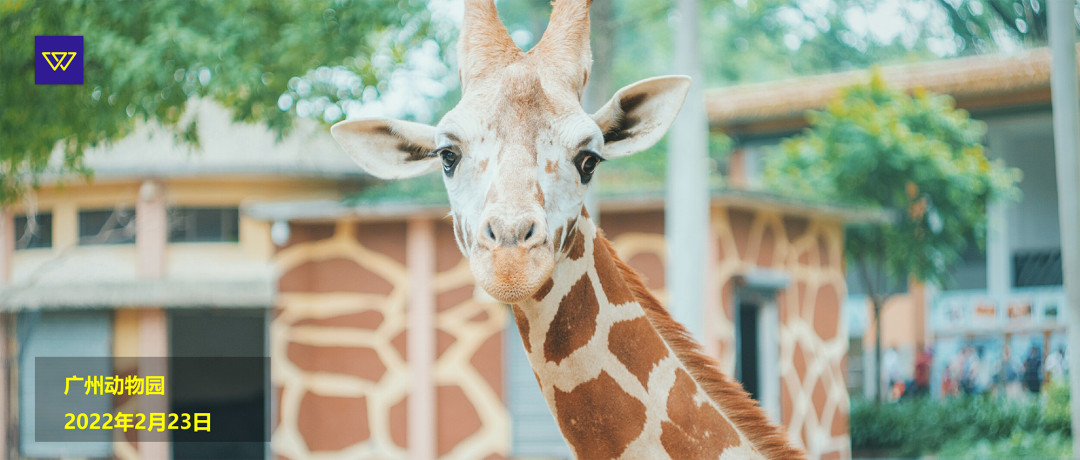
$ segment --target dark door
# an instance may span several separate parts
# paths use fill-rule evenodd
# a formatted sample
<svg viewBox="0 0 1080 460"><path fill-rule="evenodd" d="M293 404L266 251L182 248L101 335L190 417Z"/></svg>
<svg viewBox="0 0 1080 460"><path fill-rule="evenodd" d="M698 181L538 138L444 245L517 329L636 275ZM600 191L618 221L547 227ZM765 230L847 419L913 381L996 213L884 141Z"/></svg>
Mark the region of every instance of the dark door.
<svg viewBox="0 0 1080 460"><path fill-rule="evenodd" d="M169 312L170 354L176 357L215 358L220 357L266 357L266 332L267 310L257 309L189 309ZM172 369L169 377L177 388L177 379L185 379L184 388L193 389L187 394L170 394L170 405L173 413L208 412L212 413L231 412L252 415L249 422L225 426L211 425L212 430L225 430L240 438L250 439L250 433L239 434L238 431L265 430L268 404L265 388L268 376L247 375L241 380L224 384ZM266 458L266 444L254 442L182 442L190 433L178 431L173 434L173 460L200 459L214 459L225 460Z"/></svg>
<svg viewBox="0 0 1080 460"><path fill-rule="evenodd" d="M737 338L737 374L738 378L752 398L758 399L760 394L758 345L759 317L757 303L741 302L738 307Z"/></svg>

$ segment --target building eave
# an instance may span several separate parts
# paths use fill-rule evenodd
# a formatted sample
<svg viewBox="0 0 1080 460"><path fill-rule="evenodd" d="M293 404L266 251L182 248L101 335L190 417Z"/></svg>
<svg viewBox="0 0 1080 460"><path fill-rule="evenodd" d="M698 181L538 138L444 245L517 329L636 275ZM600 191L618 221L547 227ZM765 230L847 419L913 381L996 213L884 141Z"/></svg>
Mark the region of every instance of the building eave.
<svg viewBox="0 0 1080 460"><path fill-rule="evenodd" d="M245 215L263 221L324 222L342 220L371 221L401 220L413 218L443 218L449 214L450 208L445 204L416 204L398 201L369 204L348 205L340 201L324 200L254 203L241 208ZM766 209L786 214L829 219L850 223L887 223L894 220L893 214L887 211L862 208L854 208L792 199L764 192L726 189L714 191L710 199L711 205L753 209ZM651 194L634 196L602 197L598 203L602 213L619 213L664 210L664 196Z"/></svg>
<svg viewBox="0 0 1080 460"><path fill-rule="evenodd" d="M951 95L959 107L972 111L998 108L1048 105L1050 100L1050 54L1048 48L1038 48L1014 54L1001 54L967 57L881 67L879 72L886 82L906 91L922 89L935 93ZM806 126L805 113L811 110L821 110L842 88L869 81L871 70L858 70L708 90L705 95L707 111L711 127L735 135L748 136L794 132Z"/></svg>
<svg viewBox="0 0 1080 460"><path fill-rule="evenodd" d="M11 286L0 289L0 311L6 312L15 311L88 309L139 308L148 306L170 308L269 308L274 305L275 285L272 279L267 278L262 280L236 281L193 280L188 281L168 280L136 280L121 282L52 284L43 286Z"/></svg>

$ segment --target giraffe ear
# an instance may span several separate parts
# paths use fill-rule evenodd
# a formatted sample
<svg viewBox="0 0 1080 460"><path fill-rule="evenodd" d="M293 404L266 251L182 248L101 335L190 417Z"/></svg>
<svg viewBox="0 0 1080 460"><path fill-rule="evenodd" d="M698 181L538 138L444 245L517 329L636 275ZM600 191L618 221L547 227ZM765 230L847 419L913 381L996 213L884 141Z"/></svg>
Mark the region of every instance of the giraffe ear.
<svg viewBox="0 0 1080 460"><path fill-rule="evenodd" d="M660 140L674 121L680 110L687 94L690 84L690 78L686 76L663 76L642 80L618 90L611 100L592 116L604 134L605 145L602 154L605 158L616 158L630 155L648 148Z"/></svg>
<svg viewBox="0 0 1080 460"><path fill-rule="evenodd" d="M418 123L388 119L344 120L331 127L331 135L353 159L367 172L381 179L400 179L414 177L436 170L440 164L439 157L433 154L435 147L434 139L436 130L433 126Z"/></svg>

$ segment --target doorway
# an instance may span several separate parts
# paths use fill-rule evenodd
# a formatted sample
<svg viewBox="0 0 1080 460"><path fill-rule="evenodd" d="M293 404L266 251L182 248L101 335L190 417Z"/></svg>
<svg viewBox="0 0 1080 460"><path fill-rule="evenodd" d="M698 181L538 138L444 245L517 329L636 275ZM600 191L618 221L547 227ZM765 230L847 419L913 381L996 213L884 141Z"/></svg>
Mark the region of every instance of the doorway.
<svg viewBox="0 0 1080 460"><path fill-rule="evenodd" d="M170 311L168 319L170 356L181 358L218 358L267 357L267 309L183 309ZM173 412L191 413L197 412L253 414L247 421L229 426L214 426L213 430L223 430L238 438L250 439L250 430L267 430L270 411L269 392L269 369L263 369L264 376L244 373L242 378L224 383L174 369L168 374L173 388L187 388L187 394L171 393L169 403ZM256 442L184 442L184 437L190 433L179 431L174 433L172 447L174 460L211 458L223 460L267 458L268 443ZM185 379L183 385L179 385L178 379Z"/></svg>
<svg viewBox="0 0 1080 460"><path fill-rule="evenodd" d="M746 288L740 290L737 296L735 315L736 343L736 378L742 383L744 388L758 403L774 422L780 422L779 330L780 324L774 290L758 290Z"/></svg>

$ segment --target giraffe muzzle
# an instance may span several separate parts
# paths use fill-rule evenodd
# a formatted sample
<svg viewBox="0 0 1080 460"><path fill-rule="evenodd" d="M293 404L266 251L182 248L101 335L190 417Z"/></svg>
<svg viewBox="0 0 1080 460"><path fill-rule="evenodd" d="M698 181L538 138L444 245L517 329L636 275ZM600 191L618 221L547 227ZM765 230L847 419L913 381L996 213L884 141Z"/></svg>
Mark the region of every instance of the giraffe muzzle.
<svg viewBox="0 0 1080 460"><path fill-rule="evenodd" d="M531 218L520 218L512 221L493 218L486 221L479 233L478 244L474 247L470 256L470 266L478 285L494 298L504 303L517 303L533 295L549 277L554 267L555 252L547 233L546 227L541 221Z"/></svg>
<svg viewBox="0 0 1080 460"><path fill-rule="evenodd" d="M505 220L492 218L487 220L481 234L482 244L490 248L513 248L519 246L530 249L543 245L547 241L545 227L535 219L529 218L509 222Z"/></svg>

